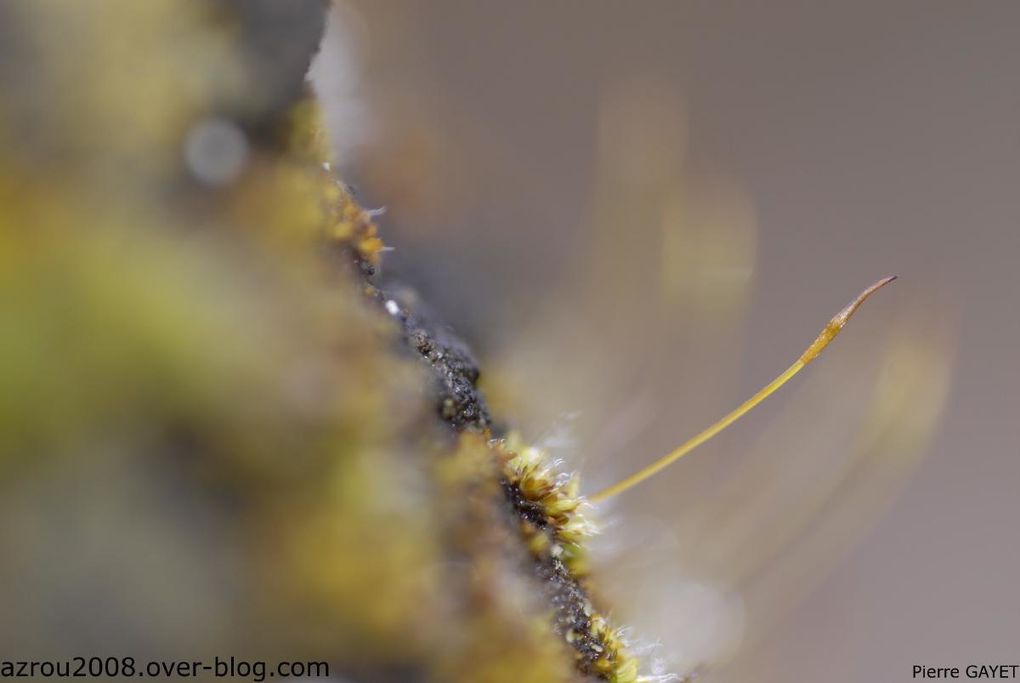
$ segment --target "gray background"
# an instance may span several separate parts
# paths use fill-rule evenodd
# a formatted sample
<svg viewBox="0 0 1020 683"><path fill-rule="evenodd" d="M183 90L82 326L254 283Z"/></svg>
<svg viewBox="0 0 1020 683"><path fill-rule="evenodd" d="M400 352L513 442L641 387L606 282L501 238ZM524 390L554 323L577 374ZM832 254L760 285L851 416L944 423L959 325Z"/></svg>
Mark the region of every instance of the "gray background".
<svg viewBox="0 0 1020 683"><path fill-rule="evenodd" d="M578 410L566 456L594 488L650 460L739 401L782 368L853 293L881 275L897 272L902 280L873 303L818 366L818 392L851 380L843 376L876 351L883 330L913 316L944 331L954 382L924 461L883 502L891 505L875 524L835 545L846 550L778 609L766 628L753 610L747 618L756 635L715 671L734 681L908 681L913 664L1017 663L1020 656L1020 547L1015 540L1020 511L1018 259L1020 255L1020 4L1012 2L368 2L347 3L332 45L317 68L340 151L366 202L389 206L383 230L396 249L391 258L457 328L466 331L493 376L490 394L527 433L540 435L564 415ZM594 283L610 281L625 291L643 259L655 264L663 246L642 231L661 196L640 197L642 167L656 184L683 183L688 196L707 205L690 222L738 204L736 238L721 237L722 263L734 265L737 284L706 285L675 315L647 315L632 290L609 302ZM716 445L614 505L605 537L623 533L613 516L657 528L645 549L684 543L686 522L713 534L711 483L776 420L794 420L771 466L782 472L793 448L824 459L827 429L782 415L793 398L780 398ZM669 650L675 641L627 613L627 581L681 611L686 601L655 576L684 574L683 549L623 579L621 612ZM605 445L593 423L629 404L655 407L614 445ZM628 322L592 339L592 326L550 331L545 306ZM636 148L639 168L631 175L599 166L616 139L618 161ZM513 375L546 380L529 388L542 398L515 412L522 393L505 387ZM605 354L582 382L564 381L589 347ZM629 196L637 213L600 211L608 191ZM682 337L684 353L669 353L669 346L630 348L628 342ZM753 243L753 275L738 253ZM607 99L625 104L618 118L606 113ZM656 361L629 373L638 352ZM600 243L619 250L601 261ZM600 120L610 128L600 150Z"/></svg>

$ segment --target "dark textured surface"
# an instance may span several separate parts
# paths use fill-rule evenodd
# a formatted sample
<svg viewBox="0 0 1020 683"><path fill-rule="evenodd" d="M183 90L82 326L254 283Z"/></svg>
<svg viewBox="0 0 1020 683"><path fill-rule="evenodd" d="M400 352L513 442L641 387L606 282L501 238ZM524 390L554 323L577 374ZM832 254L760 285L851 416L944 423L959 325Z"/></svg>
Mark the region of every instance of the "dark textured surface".
<svg viewBox="0 0 1020 683"><path fill-rule="evenodd" d="M537 562L537 574L544 583L555 613L554 625L561 634L569 634L568 640L580 658L578 664L581 671L587 674L593 673L594 662L602 655L602 646L597 638L593 637L591 631L590 603L584 590L559 559L551 558Z"/></svg>
<svg viewBox="0 0 1020 683"><path fill-rule="evenodd" d="M502 484L502 488L507 499L521 519L530 523L539 529L546 529L549 525L549 521L542 506L534 501L529 500L524 496L519 487L505 480Z"/></svg>
<svg viewBox="0 0 1020 683"><path fill-rule="evenodd" d="M465 343L447 326L439 321L406 287L390 279L382 286L373 282L377 269L355 255L356 271L365 278L371 298L390 315L398 320L406 347L421 356L432 370L436 385L436 410L439 417L457 432L469 430L499 434L500 430L493 427L489 409L477 384L480 373L478 364ZM604 652L599 638L593 635L591 617L592 606L585 589L560 560L547 553L534 560L534 571L554 612L553 626L577 652L579 672L588 675L596 675L595 663ZM516 484L504 480L500 483L508 504L508 512L517 525L532 525L542 533L549 533L549 522L540 505L526 498Z"/></svg>
<svg viewBox="0 0 1020 683"><path fill-rule="evenodd" d="M479 366L466 344L422 305L409 305L406 301L411 298L406 287L390 282L378 287L371 281L376 269L359 258L358 270L372 285L374 298L388 313L399 321L404 341L410 349L422 357L432 369L437 388L436 409L440 418L458 432L468 429L482 431L493 427L489 410L484 398L477 385L480 374ZM400 291L400 296L389 296L390 291Z"/></svg>

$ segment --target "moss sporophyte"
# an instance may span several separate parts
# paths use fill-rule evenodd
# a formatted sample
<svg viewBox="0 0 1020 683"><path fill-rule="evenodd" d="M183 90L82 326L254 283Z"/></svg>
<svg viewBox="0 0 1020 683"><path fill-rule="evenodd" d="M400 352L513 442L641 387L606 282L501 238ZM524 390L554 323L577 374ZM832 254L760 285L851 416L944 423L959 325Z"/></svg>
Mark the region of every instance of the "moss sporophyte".
<svg viewBox="0 0 1020 683"><path fill-rule="evenodd" d="M4 489L1 641L11 648L62 647L89 640L123 648L147 641L185 655L246 651L255 658L327 660L343 680L389 683L549 683L665 681L636 655L600 594L589 553L597 504L629 490L721 432L817 358L866 298L892 278L877 282L832 319L793 365L729 415L646 468L591 496L542 449L504 426L479 389L479 365L467 347L405 287L380 271L386 248L373 211L363 208L333 168L318 104L302 84L324 20L322 2L242 3L113 0L114 11L94 12L87 3L28 3L0 13L20 39L2 44L38 68L0 70L0 136L14 144L0 145L0 293L7 325L0 326L0 435ZM885 428L899 414L891 410L868 431L901 444L927 428L924 420L905 421L907 434ZM919 394L890 374L888 405ZM286 62L286 69L267 79L266 68ZM220 167L223 144L233 161Z"/></svg>
<svg viewBox="0 0 1020 683"><path fill-rule="evenodd" d="M795 362L741 405L663 457L622 480L590 496L582 495L577 475L560 472L544 450L526 443L515 433L495 430L486 402L477 385L480 370L465 344L414 306L388 294L385 287L373 283L384 247L373 219L376 213L361 208L346 187L334 177L328 163L322 161L321 171L333 238L351 253L364 284L362 291L399 324L403 339L431 368L437 388L436 413L462 438L484 444L496 465L499 486L509 508L510 519L534 564L534 573L551 606L551 624L573 655L576 668L581 673L617 683L663 680L659 676L642 676L637 658L629 654L624 636L597 607L589 577L590 568L584 542L598 530L590 515L592 506L635 487L723 431L780 388L820 355L868 297L897 278L887 276L868 287L832 318ZM312 139L324 139L322 134L303 136Z"/></svg>

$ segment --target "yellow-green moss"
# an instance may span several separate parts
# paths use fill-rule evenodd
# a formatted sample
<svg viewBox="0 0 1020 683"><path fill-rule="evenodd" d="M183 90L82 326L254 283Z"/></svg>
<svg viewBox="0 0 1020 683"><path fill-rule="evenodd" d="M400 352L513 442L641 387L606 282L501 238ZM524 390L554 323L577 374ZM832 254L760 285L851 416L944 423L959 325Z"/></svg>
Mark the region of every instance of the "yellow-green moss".
<svg viewBox="0 0 1020 683"><path fill-rule="evenodd" d="M51 658L94 638L121 654L150 645L164 657L192 658L228 653L265 659L323 658L334 672L473 683L576 681L586 674L624 683L637 680L636 663L590 598L584 541L593 530L574 480L558 475L541 452L512 437L494 440L487 427L457 435L434 412L426 367L397 343L406 332L378 304L379 291L363 274L379 266L383 247L377 226L328 165L327 141L313 100L267 103L250 68L242 26L202 2L114 0L103 9L45 1L1 14L26 38L21 72L31 73L37 88L26 91L0 70L0 329L0 597L0 641L26 653L42 647ZM248 160L236 178L213 188L188 175L181 149L192 125L209 117L230 117L248 137ZM549 595L569 595L574 629L549 609ZM258 6L235 2L228 11L257 13ZM538 512L534 520L520 515L515 500ZM30 119L35 137L21 135Z"/></svg>

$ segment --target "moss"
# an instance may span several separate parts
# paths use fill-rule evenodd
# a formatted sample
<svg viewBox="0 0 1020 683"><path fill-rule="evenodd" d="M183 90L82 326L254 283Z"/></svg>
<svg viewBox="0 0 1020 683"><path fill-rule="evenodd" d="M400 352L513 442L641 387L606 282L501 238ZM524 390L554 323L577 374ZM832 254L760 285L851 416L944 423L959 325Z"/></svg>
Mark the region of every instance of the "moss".
<svg viewBox="0 0 1020 683"><path fill-rule="evenodd" d="M330 167L317 107L289 66L263 93L256 70L281 45L313 46L319 2L292 4L294 41L264 38L274 25L263 3L119 2L102 13L45 1L10 16L31 48L19 54L40 88L28 93L0 69L0 139L11 141L35 107L41 137L5 147L0 160L0 371L0 592L5 609L0 638L14 650L74 655L91 642L136 656L192 658L232 652L262 659L324 658L336 674L380 680L538 683L593 678L636 681L636 665L597 606L583 548L592 527L574 481L555 472L544 454L496 426L478 386L479 366L465 344L423 309L377 281L384 246L377 226ZM211 186L192 176L180 159L190 126L213 116L237 121L250 146L244 167L230 182ZM70 47L62 37L75 24L86 28ZM307 53L280 62L303 65Z"/></svg>
<svg viewBox="0 0 1020 683"><path fill-rule="evenodd" d="M478 387L480 368L465 344L446 327L430 318L423 310L406 301L407 286L398 287L405 295L402 303L373 281L374 269L361 269L369 298L398 322L406 346L425 361L434 378L436 415L455 431L482 435L487 441L491 456L499 464L498 481L519 536L534 559L532 569L540 584L539 589L553 607L552 623L557 634L573 652L578 672L620 682L637 681L636 661L626 654L619 634L609 626L607 618L596 610L585 582L589 569L584 547L585 539L596 530L579 495L578 479L556 473L544 451L524 444L514 434L505 439L494 425L484 398ZM348 237L355 260L365 260L358 246L360 238L356 234Z"/></svg>

